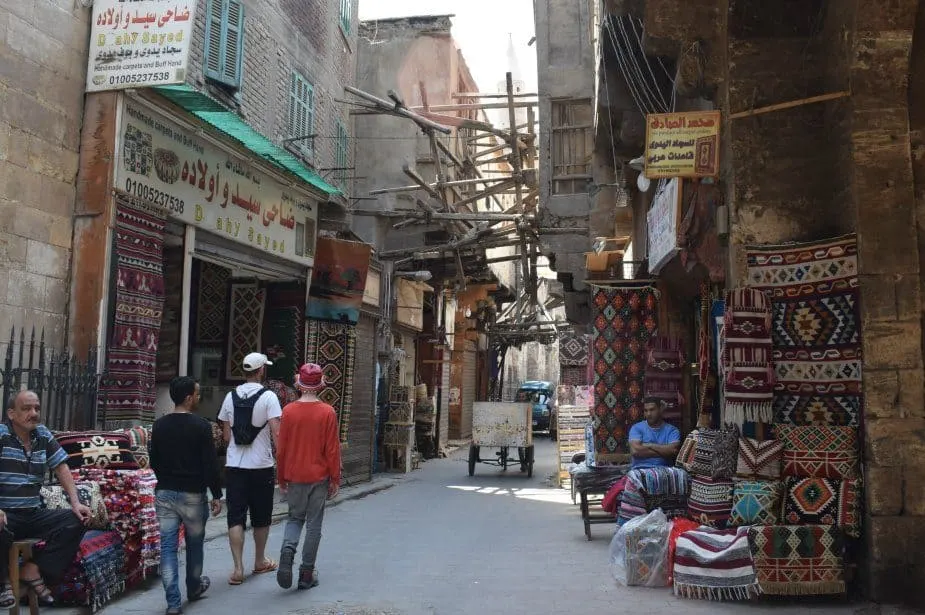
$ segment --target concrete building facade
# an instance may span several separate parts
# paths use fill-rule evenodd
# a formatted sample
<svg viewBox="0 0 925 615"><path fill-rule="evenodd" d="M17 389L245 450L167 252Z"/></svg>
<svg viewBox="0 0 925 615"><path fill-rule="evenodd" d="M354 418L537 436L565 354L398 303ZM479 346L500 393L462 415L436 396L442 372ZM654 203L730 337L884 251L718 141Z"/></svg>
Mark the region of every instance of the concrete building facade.
<svg viewBox="0 0 925 615"><path fill-rule="evenodd" d="M87 57L90 12L69 0L39 0L27 2L10 1L0 2L0 332L0 345L8 339L11 327L35 327L53 347L62 348L65 344L74 206Z"/></svg>

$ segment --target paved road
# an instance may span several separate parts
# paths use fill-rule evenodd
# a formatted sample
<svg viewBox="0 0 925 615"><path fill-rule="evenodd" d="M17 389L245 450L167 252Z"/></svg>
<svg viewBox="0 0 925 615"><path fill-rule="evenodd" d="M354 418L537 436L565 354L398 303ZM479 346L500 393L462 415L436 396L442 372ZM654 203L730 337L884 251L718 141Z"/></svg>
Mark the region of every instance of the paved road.
<svg viewBox="0 0 925 615"><path fill-rule="evenodd" d="M241 587L228 587L229 557L224 537L206 544L206 572L214 582L208 599L185 608L190 615L255 612L269 614L340 614L462 615L506 613L607 613L617 609L639 615L663 615L672 608L695 614L747 611L751 615L805 613L841 615L855 612L858 607L834 603L791 605L731 605L675 599L669 589L622 588L612 580L607 566L609 543L613 530L608 526L592 526L594 541L586 542L579 514L564 491L551 488L546 481L554 471L555 448L544 438L537 443L537 466L532 480L516 468L504 474L497 468L479 464L473 478L468 478L464 449L447 459L430 461L393 488L359 500L346 502L328 511L318 565L322 585L306 592L280 590L273 575L249 577ZM135 591L107 608L104 613L163 613L165 604L159 583L144 591ZM270 540L274 558L278 554L282 527L274 527ZM252 560L252 544L246 554Z"/></svg>

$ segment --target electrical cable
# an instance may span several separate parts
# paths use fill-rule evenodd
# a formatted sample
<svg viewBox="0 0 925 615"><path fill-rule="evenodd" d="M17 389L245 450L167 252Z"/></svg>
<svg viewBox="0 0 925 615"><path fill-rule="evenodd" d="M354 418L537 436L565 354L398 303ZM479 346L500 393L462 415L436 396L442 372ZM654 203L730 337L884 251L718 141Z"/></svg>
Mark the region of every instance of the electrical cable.
<svg viewBox="0 0 925 615"><path fill-rule="evenodd" d="M632 47L630 43L630 39L623 18L618 18L617 21L633 68L635 72L635 76L640 80L655 108L663 112L667 112L668 108L668 104L656 82L652 84L654 87L654 92L643 72L638 59L638 55ZM639 50L645 58L645 53L640 44ZM658 103L662 103L660 107Z"/></svg>

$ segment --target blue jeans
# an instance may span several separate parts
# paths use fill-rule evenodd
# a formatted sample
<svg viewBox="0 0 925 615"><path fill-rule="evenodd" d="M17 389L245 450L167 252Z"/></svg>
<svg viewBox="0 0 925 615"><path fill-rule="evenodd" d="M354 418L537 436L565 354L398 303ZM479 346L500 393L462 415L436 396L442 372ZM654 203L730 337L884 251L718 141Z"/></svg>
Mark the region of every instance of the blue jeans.
<svg viewBox="0 0 925 615"><path fill-rule="evenodd" d="M199 592L203 569L205 528L209 513L208 499L205 493L191 493L163 490L156 490L156 510L160 527L161 555L160 572L165 591L168 608L179 608L181 604L181 595L179 587L178 558L179 529L181 522L185 528L186 554L187 559L186 574L187 596Z"/></svg>

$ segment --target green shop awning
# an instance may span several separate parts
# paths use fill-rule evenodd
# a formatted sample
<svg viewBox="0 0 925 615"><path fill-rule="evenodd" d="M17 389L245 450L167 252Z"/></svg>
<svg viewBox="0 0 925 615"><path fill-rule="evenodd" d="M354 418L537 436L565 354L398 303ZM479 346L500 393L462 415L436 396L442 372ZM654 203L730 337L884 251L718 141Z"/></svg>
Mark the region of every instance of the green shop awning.
<svg viewBox="0 0 925 615"><path fill-rule="evenodd" d="M340 195L341 191L328 183L316 173L305 166L300 160L253 129L237 115L209 96L186 85L167 85L153 87L156 92L239 143L246 148L281 170L287 171L311 185L329 195Z"/></svg>

